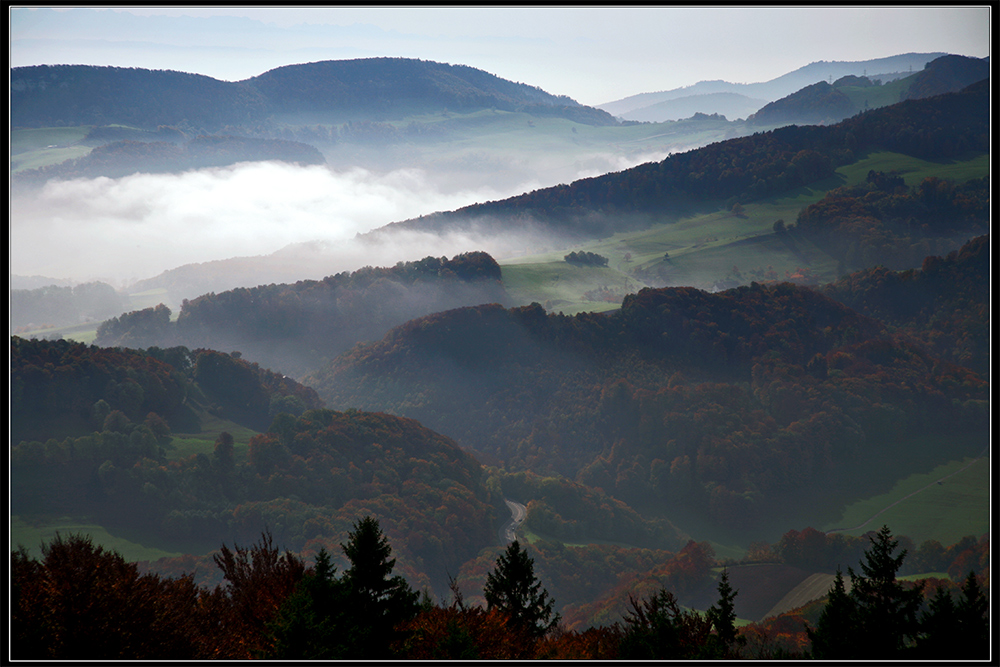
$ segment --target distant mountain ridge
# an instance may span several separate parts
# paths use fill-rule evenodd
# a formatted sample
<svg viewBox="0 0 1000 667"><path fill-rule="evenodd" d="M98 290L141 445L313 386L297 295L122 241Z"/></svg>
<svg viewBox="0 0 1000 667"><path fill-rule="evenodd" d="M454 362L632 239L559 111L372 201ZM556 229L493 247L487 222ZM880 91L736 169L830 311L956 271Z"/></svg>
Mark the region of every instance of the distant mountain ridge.
<svg viewBox="0 0 1000 667"><path fill-rule="evenodd" d="M746 119L750 125L765 126L780 124L812 124L835 123L867 109L890 105L899 101L920 99L957 91L989 77L989 64L987 60L950 55L934 59L926 64L922 70L906 77L897 83L885 85L866 76L846 75L831 83L820 81L766 105Z"/></svg>
<svg viewBox="0 0 1000 667"><path fill-rule="evenodd" d="M592 125L613 125L618 122L609 114L525 84L511 82L472 67L401 58L375 58L307 63L284 66L243 81L227 82L200 75L171 71L77 65L47 65L11 68L11 127L122 124L151 129L161 125L176 126L185 131L219 131L228 126L254 125L292 116L304 122L344 122L352 120L388 120L414 113L475 110L489 108L563 116Z"/></svg>
<svg viewBox="0 0 1000 667"><path fill-rule="evenodd" d="M702 81L692 85L665 91L644 93L597 105L597 108L624 119L654 121L676 120L668 114L659 117L651 107L673 100L712 93L732 93L753 99L762 99L768 102L784 97L818 81L839 78L847 75L866 76L873 78L886 77L888 72L894 78L907 71L919 71L930 61L948 54L942 53L931 53L919 54L911 53L863 61L820 61L812 63L769 81L747 84L720 80ZM712 113L716 109L697 109L704 113ZM672 108L667 104L662 110L668 111Z"/></svg>

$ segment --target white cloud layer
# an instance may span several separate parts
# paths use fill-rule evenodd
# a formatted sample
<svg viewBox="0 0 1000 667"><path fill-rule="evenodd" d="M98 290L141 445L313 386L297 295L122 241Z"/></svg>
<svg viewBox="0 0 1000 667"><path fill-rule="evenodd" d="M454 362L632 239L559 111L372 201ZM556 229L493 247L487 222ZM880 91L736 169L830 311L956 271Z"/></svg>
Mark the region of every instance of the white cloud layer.
<svg viewBox="0 0 1000 667"><path fill-rule="evenodd" d="M41 190L12 196L10 226L10 272L17 275L38 275L82 281L100 279L116 284L149 277L182 264L272 253L289 244L314 241L336 244L383 225L436 211L450 210L481 201L506 197L534 187L529 183L504 193L488 188L443 193L421 169L404 169L378 174L361 169L338 173L324 167L300 167L276 163L254 163L174 175L139 174L117 179L103 178L48 182Z"/></svg>

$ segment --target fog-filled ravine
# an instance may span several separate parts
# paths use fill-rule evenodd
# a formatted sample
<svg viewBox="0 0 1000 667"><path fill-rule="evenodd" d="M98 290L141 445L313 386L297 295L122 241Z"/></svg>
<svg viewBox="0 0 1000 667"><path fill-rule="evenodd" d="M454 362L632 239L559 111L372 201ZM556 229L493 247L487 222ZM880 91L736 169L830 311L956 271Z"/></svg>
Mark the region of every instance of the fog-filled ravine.
<svg viewBox="0 0 1000 667"><path fill-rule="evenodd" d="M21 657L427 659L462 658L658 659L962 657L981 653L989 573L990 491L990 60L925 50L885 58L812 62L753 85L710 81L658 93L646 91L596 107L474 67L410 58L361 58L289 64L235 82L170 70L80 65L13 66L10 216L11 527L15 654ZM873 605L875 581L906 613L892 629ZM98 591L84 613L46 581ZM113 609L140 608L155 631L144 637ZM855 656L837 649L840 631L862 636ZM962 651L946 631L945 609L955 610ZM92 622L106 628L107 639L72 630Z"/></svg>

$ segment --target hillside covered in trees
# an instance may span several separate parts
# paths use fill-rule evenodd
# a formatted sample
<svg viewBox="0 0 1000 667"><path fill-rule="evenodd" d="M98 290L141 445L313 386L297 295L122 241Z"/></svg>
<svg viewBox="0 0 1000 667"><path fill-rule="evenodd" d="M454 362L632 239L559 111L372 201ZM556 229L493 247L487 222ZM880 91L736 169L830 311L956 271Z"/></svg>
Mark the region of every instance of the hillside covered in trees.
<svg viewBox="0 0 1000 667"><path fill-rule="evenodd" d="M183 348L135 350L99 348L58 341L28 341L12 338L12 513L85 512L112 526L135 528L183 543L210 543L223 535L246 542L266 528L298 552L339 536L351 517L363 509L382 517L387 530L400 544L408 576L443 590L447 575L495 539L495 504L502 502L486 490L479 464L453 442L408 419L353 411L340 413L323 410L313 390L241 360L209 349L190 352ZM217 438L212 455L173 456L173 435L199 432L198 418L211 413L260 432L238 447L226 431Z"/></svg>
<svg viewBox="0 0 1000 667"><path fill-rule="evenodd" d="M607 236L615 232L645 227L654 221L665 222L691 207L713 203L751 202L829 177L836 167L854 162L861 154L875 150L888 150L921 158L942 159L989 152L989 79L977 82L958 92L905 102L863 113L831 126L790 126L724 141L617 172L539 190L503 200L483 203L392 224L368 233L375 236L397 229L418 229L438 232L491 225L500 230L515 230L539 226L581 239Z"/></svg>
<svg viewBox="0 0 1000 667"><path fill-rule="evenodd" d="M957 91L989 77L989 60L955 55L944 55L926 63L923 70L888 84L865 76L850 75L839 77L834 81L818 81L787 96L765 105L747 119L748 124L758 127L777 124L832 124L864 111L893 104L903 100L920 99Z"/></svg>
<svg viewBox="0 0 1000 667"><path fill-rule="evenodd" d="M238 351L267 367L298 376L349 349L353 344L380 338L389 329L421 315L468 305L509 301L501 281L500 265L486 252L470 252L450 258L429 257L413 262L400 262L392 267L369 267L293 284L273 284L206 294L191 300L184 299L176 322L171 322L169 309L162 305L124 314L108 320L98 328L96 343L103 346L158 347L186 346Z"/></svg>
<svg viewBox="0 0 1000 667"><path fill-rule="evenodd" d="M533 86L511 82L472 67L401 58L372 58L315 62L280 67L240 82L221 81L205 76L173 71L75 65L18 67L11 70L11 127L40 127L70 125L126 125L150 130L165 124L190 134L219 132L227 127L253 127L289 117L298 124L397 119L410 114L448 110L464 112L487 108L561 116L586 124L611 125L618 123L609 113L583 106L566 96L555 96Z"/></svg>
<svg viewBox="0 0 1000 667"><path fill-rule="evenodd" d="M921 343L808 288L787 284L753 285L711 294L690 288L645 289L626 298L620 310L608 315L587 313L571 317L546 313L538 304L507 310L496 304L465 308L419 318L389 332L380 342L360 346L304 379L332 407L350 406L407 415L502 463L508 469L552 473L604 490L636 507L670 517L670 507L691 507L715 523L746 528L786 512L790 495L818 484L832 483L865 461L905 452L935 433L984 435L988 417L988 383L973 370L947 361ZM942 271L935 275L956 280L954 292L982 295L983 263L964 271ZM962 252L927 264L954 265L974 253L975 244ZM932 291L925 294L928 316L935 303Z"/></svg>

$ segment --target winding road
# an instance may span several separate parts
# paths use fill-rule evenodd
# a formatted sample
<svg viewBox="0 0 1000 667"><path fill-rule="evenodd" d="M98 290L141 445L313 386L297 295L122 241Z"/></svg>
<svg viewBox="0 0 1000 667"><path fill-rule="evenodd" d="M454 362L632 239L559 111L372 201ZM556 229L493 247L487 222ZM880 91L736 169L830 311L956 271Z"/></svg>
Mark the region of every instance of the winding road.
<svg viewBox="0 0 1000 667"><path fill-rule="evenodd" d="M499 540L501 544L509 544L515 540L515 531L525 519L526 515L526 506L506 498L503 499L505 503L511 511L511 518L500 530L498 534Z"/></svg>

